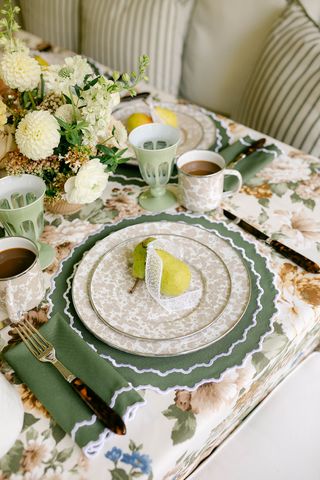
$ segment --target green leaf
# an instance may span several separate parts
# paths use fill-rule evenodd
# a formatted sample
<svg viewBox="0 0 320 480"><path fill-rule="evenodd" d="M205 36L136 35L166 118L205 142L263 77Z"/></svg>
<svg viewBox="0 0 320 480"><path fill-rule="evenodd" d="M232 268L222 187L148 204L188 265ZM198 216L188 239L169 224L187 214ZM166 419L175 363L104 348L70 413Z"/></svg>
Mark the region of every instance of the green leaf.
<svg viewBox="0 0 320 480"><path fill-rule="evenodd" d="M184 412L174 404L173 404L169 406L168 409L163 411L162 414L166 417L170 419L177 419L181 417L181 412Z"/></svg>
<svg viewBox="0 0 320 480"><path fill-rule="evenodd" d="M277 322L274 322L274 330L277 334L282 335L283 335L283 329L281 324Z"/></svg>
<svg viewBox="0 0 320 480"><path fill-rule="evenodd" d="M259 373L266 368L266 367L269 363L269 360L265 357L263 353L259 352L255 353L254 353L252 357L252 362L257 372L258 373Z"/></svg>
<svg viewBox="0 0 320 480"><path fill-rule="evenodd" d="M27 441L34 440L36 440L38 436L38 432L32 427L27 430L26 437Z"/></svg>
<svg viewBox="0 0 320 480"><path fill-rule="evenodd" d="M174 404L173 404L168 407L169 408L161 413L166 417L170 419L176 419L171 435L172 440L174 445L182 442L192 437L194 434L196 427L196 418L192 411L184 411L179 408Z"/></svg>
<svg viewBox="0 0 320 480"><path fill-rule="evenodd" d="M74 447L69 447L71 448L67 448L61 451L57 454L57 458L56 459L57 461L62 463L66 461L71 456L74 449Z"/></svg>
<svg viewBox="0 0 320 480"><path fill-rule="evenodd" d="M23 443L19 440L17 440L13 446L1 460L0 463L0 470L5 473L10 475L14 473L19 472L18 471L20 467L20 462L24 449Z"/></svg>
<svg viewBox="0 0 320 480"><path fill-rule="evenodd" d="M262 210L258 218L259 224L261 224L265 223L268 219L269 218L266 210L262 209Z"/></svg>
<svg viewBox="0 0 320 480"><path fill-rule="evenodd" d="M56 422L52 421L51 420L50 424L52 435L57 445L64 437L65 437L66 433Z"/></svg>
<svg viewBox="0 0 320 480"><path fill-rule="evenodd" d="M120 468L116 468L112 470L110 470L112 480L130 480L130 478L124 469Z"/></svg>
<svg viewBox="0 0 320 480"><path fill-rule="evenodd" d="M114 209L112 210L104 209L94 214L87 218L88 221L93 224L102 224L109 223L118 215L118 211Z"/></svg>
<svg viewBox="0 0 320 480"><path fill-rule="evenodd" d="M33 415L29 413L25 413L24 416L23 428L22 431L26 430L29 427L35 423L39 421L39 419L34 416Z"/></svg>
<svg viewBox="0 0 320 480"><path fill-rule="evenodd" d="M182 412L185 414L183 418L179 418L175 423L172 430L171 437L174 445L181 443L189 439L194 435L196 428L196 420L195 416L192 412L188 411L189 412Z"/></svg>
<svg viewBox="0 0 320 480"><path fill-rule="evenodd" d="M273 233L271 236L271 239L276 240L280 240L286 237L285 235L279 232L275 232L277 233Z"/></svg>
<svg viewBox="0 0 320 480"><path fill-rule="evenodd" d="M292 202L294 203L301 202L302 200L300 196L295 192L290 196Z"/></svg>
<svg viewBox="0 0 320 480"><path fill-rule="evenodd" d="M268 198L260 198L258 201L258 203L264 207L268 207L270 202L270 199Z"/></svg>
<svg viewBox="0 0 320 480"><path fill-rule="evenodd" d="M277 195L277 196L281 197L287 192L288 188L287 184L285 183L280 183L276 184L270 184L271 191Z"/></svg>
<svg viewBox="0 0 320 480"><path fill-rule="evenodd" d="M314 209L316 204L314 200L312 199L303 199L303 204L308 208L312 210Z"/></svg>

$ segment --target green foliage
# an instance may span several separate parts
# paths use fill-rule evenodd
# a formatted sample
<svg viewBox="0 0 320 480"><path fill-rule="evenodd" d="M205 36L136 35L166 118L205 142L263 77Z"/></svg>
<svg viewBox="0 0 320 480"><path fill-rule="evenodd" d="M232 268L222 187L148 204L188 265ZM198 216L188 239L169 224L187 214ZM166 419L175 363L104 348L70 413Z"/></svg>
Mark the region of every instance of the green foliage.
<svg viewBox="0 0 320 480"><path fill-rule="evenodd" d="M179 408L174 404L167 407L169 408L161 413L169 419L174 419L176 420L173 427L171 435L172 440L174 445L181 443L189 439L194 435L196 428L196 418L193 412L189 411L184 411Z"/></svg>
<svg viewBox="0 0 320 480"><path fill-rule="evenodd" d="M25 413L24 416L23 429L22 427L23 432L25 430L35 423L39 421L40 420L33 415L29 413Z"/></svg>
<svg viewBox="0 0 320 480"><path fill-rule="evenodd" d="M62 137L64 137L68 145L77 146L81 146L82 136L82 131L88 124L84 121L76 121L73 123L68 123L57 117L56 118L60 126L60 133ZM66 150L59 145L60 148L57 150ZM61 153L67 153L65 152L58 152Z"/></svg>
<svg viewBox="0 0 320 480"><path fill-rule="evenodd" d="M114 468L114 469L110 471L112 479L113 480L130 480L130 478L124 469L120 468Z"/></svg>
<svg viewBox="0 0 320 480"><path fill-rule="evenodd" d="M12 474L17 473L20 467L20 462L24 449L23 443L19 440L17 440L11 449L7 453L0 461L0 471L7 475L11 476Z"/></svg>
<svg viewBox="0 0 320 480"><path fill-rule="evenodd" d="M101 163L105 165L107 170L113 173L116 171L118 165L127 162L129 158L123 158L123 154L128 150L126 149L119 150L119 149L115 147L108 147L99 143L97 146L98 153L97 156Z"/></svg>
<svg viewBox="0 0 320 480"><path fill-rule="evenodd" d="M4 2L4 5L0 12L3 16L0 20L0 44L4 45L8 44L13 49L16 45L16 41L14 37L14 33L18 31L20 27L15 18L18 13L19 13L20 9L18 6L13 6L12 1L8 0Z"/></svg>

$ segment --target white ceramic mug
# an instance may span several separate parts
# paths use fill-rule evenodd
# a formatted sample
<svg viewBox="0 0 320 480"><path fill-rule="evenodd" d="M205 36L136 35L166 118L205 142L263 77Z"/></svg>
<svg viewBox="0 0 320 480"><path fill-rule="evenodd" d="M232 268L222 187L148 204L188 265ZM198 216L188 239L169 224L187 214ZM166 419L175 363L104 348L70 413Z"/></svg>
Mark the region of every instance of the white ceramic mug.
<svg viewBox="0 0 320 480"><path fill-rule="evenodd" d="M214 152L206 150L192 150L181 155L177 161L179 190L179 200L181 204L189 210L196 212L206 212L217 208L223 199L238 192L242 185L242 178L240 173L236 170L225 168L225 161L222 156ZM221 169L217 172L206 175L196 175L184 172L183 167L188 163L201 160L213 163ZM224 179L228 175L234 176L239 180L237 185L233 190L223 191Z"/></svg>
<svg viewBox="0 0 320 480"><path fill-rule="evenodd" d="M34 260L30 266L16 275L11 277L4 278L0 276L0 309L6 311L8 317L13 321L17 321L23 313L37 306L43 298L45 293L44 277L40 266L38 250L34 242L24 237L5 237L0 239L0 252L11 249L18 248L26 249L32 252L35 256Z"/></svg>

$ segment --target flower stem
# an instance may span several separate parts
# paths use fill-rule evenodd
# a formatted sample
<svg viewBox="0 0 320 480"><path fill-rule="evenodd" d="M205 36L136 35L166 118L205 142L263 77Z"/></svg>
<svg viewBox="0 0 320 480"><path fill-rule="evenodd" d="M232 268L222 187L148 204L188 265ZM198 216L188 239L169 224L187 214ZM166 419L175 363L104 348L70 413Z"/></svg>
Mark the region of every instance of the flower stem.
<svg viewBox="0 0 320 480"><path fill-rule="evenodd" d="M33 95L32 95L31 91L28 91L28 95L31 102L32 106L34 110L36 109L36 105L34 101Z"/></svg>
<svg viewBox="0 0 320 480"><path fill-rule="evenodd" d="M70 99L73 110L73 115L75 121L76 119L76 108L75 106L73 97L71 87L69 86Z"/></svg>

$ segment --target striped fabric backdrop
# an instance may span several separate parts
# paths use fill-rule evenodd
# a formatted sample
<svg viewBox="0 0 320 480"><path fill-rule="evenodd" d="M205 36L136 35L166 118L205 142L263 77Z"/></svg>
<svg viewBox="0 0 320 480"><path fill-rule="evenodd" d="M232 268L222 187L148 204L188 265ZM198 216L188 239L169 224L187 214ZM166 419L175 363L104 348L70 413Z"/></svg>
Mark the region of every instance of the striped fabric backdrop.
<svg viewBox="0 0 320 480"><path fill-rule="evenodd" d="M241 108L237 120L253 128L263 132L309 153L320 157L320 28L309 18L304 9L298 1L294 0L288 6L275 25L268 38L262 54L249 83L241 103Z"/></svg>
<svg viewBox="0 0 320 480"><path fill-rule="evenodd" d="M55 45L61 46L76 52L79 52L79 20L80 0L21 0L17 3L21 6L22 25L24 29Z"/></svg>
<svg viewBox="0 0 320 480"><path fill-rule="evenodd" d="M138 57L145 52L150 56L151 62L148 73L150 83L162 90L174 94L178 94L181 72L181 65L184 40L194 0L91 0L82 2L81 19L82 42L81 49L83 54L87 55L106 65L121 72L133 70L137 68Z"/></svg>

